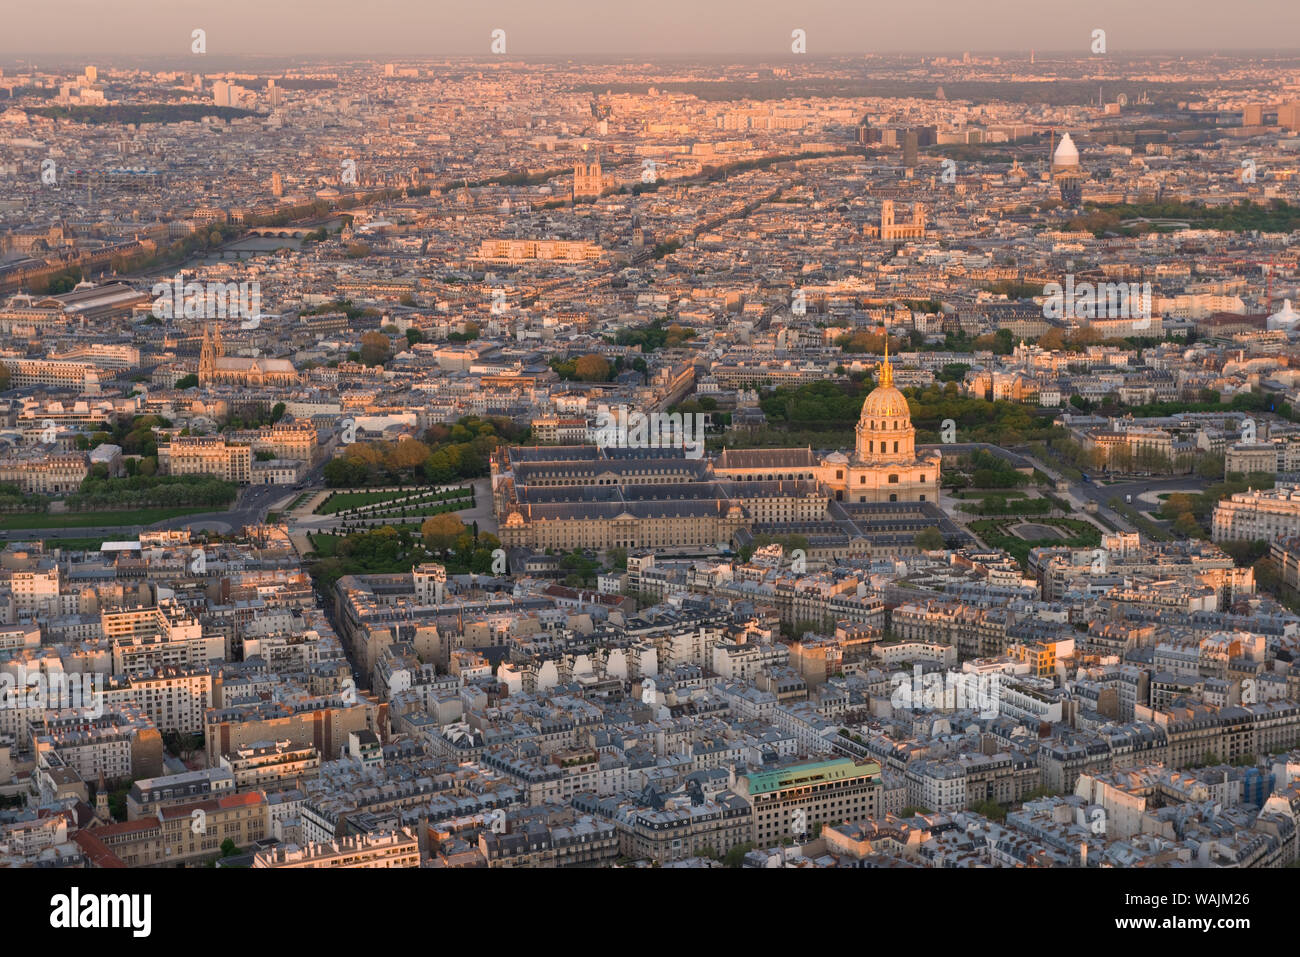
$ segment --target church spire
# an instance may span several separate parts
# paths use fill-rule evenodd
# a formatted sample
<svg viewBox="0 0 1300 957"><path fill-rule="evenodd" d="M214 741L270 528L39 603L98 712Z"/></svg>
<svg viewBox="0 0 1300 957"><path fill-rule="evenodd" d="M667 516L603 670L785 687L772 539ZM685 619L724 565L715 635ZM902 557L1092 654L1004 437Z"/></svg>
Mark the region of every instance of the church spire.
<svg viewBox="0 0 1300 957"><path fill-rule="evenodd" d="M211 327L205 324L204 328L199 361L198 376L200 384L207 385L213 381L217 351L211 333Z"/></svg>
<svg viewBox="0 0 1300 957"><path fill-rule="evenodd" d="M881 388L890 388L893 384L893 376L892 367L889 362L888 345L889 336L887 329L885 333L884 356L883 362L881 367L878 385Z"/></svg>

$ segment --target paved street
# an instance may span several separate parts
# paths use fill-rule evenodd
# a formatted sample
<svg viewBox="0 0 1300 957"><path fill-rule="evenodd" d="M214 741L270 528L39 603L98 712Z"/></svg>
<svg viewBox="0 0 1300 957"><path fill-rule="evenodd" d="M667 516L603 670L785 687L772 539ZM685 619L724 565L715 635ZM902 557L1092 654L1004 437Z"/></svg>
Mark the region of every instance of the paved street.
<svg viewBox="0 0 1300 957"><path fill-rule="evenodd" d="M1024 450L1011 451L985 443L958 443L954 444L923 446L929 449L937 449L946 454L966 454L977 449L990 452L1020 468L1031 466L1041 471L1055 482L1066 481L1070 488L1064 495L1081 513L1086 503L1096 503L1097 515L1123 531L1136 531L1135 527L1122 515L1112 509L1108 503L1115 499L1125 503L1126 496L1132 496L1131 506L1143 512L1154 511L1157 506L1150 500L1160 494L1184 491L1200 492L1212 482L1194 475L1135 478L1117 481L1112 484L1097 484L1097 475L1086 473L1092 481L1074 481L1067 479L1056 469Z"/></svg>

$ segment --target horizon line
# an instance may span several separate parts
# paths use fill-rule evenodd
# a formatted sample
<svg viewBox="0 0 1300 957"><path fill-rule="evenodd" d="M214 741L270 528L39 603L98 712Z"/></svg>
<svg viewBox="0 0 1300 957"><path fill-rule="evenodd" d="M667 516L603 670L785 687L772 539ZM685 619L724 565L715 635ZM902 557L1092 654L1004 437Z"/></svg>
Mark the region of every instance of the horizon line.
<svg viewBox="0 0 1300 957"><path fill-rule="evenodd" d="M22 61L48 56L68 58L94 56L170 59L189 59L197 56L237 58L320 58L371 61L402 58L417 61L456 59L472 62L498 61L506 63L529 59L614 57L621 58L680 59L740 57L770 60L809 61L823 58L884 57L898 56L925 57L975 55L1022 56L1027 60L1030 55L1102 62L1117 57L1169 55L1187 56L1300 55L1300 46L1291 47L1194 48L1141 48L1113 50L1101 55L1046 48L921 50L914 49L839 51L831 50L814 53L796 54L785 52L774 54L761 51L714 51L676 52L614 51L592 52L566 51L523 54L427 53L328 51L290 53L280 52L239 52L196 54L131 51L50 51L43 53L9 53L0 48L0 57Z"/></svg>

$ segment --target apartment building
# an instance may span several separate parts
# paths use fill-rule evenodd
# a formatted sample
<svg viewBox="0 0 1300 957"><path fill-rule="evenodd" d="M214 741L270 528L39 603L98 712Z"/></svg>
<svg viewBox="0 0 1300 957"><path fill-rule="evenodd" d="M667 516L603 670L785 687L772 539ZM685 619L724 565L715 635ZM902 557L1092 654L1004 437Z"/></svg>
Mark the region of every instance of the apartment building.
<svg viewBox="0 0 1300 957"><path fill-rule="evenodd" d="M32 563L23 563L32 566L0 571L0 581L8 584L14 610L21 615L58 615L60 608L60 574L58 566L51 560L41 558Z"/></svg>
<svg viewBox="0 0 1300 957"><path fill-rule="evenodd" d="M233 776L236 788L241 791L254 790L275 791L300 779L315 777L321 765L320 751L312 745L296 746L286 739L236 749L219 757L220 765Z"/></svg>
<svg viewBox="0 0 1300 957"><path fill-rule="evenodd" d="M331 761L341 754L351 732L378 731L387 734L387 705L371 701L363 696L357 703L347 704L341 694L281 701L263 701L253 704L210 709L205 716L205 741L209 766L218 766L221 756L268 742L286 741L298 748L313 747Z"/></svg>
<svg viewBox="0 0 1300 957"><path fill-rule="evenodd" d="M143 778L133 782L127 794L126 806L128 822L147 818L156 818L159 808L188 804L217 798L234 793L236 789L234 776L225 768L210 768L151 778Z"/></svg>
<svg viewBox="0 0 1300 957"><path fill-rule="evenodd" d="M84 453L51 451L47 448L25 448L12 451L0 456L0 484L16 485L24 494L59 495L77 491L89 472L88 458Z"/></svg>
<svg viewBox="0 0 1300 957"><path fill-rule="evenodd" d="M170 444L158 446L159 469L161 473L180 476L189 475L207 475L237 484L250 484L252 477L252 446L244 442L232 442L220 437L178 435L173 437Z"/></svg>
<svg viewBox="0 0 1300 957"><path fill-rule="evenodd" d="M230 432L227 437L229 441L248 444L254 454L268 452L276 459L300 461L310 463L314 462L318 453L318 436L316 428L308 422L280 422L255 429Z"/></svg>
<svg viewBox="0 0 1300 957"><path fill-rule="evenodd" d="M485 830L479 834L478 849L489 868L499 869L609 866L617 859L619 846L618 836L613 825L600 819L584 818L569 825L551 825L539 820L527 821L502 833Z"/></svg>
<svg viewBox="0 0 1300 957"><path fill-rule="evenodd" d="M594 243L584 241L488 239L480 243L479 258L490 262L518 262L530 260L548 260L566 262L583 262L599 260L603 254L602 248Z"/></svg>
<svg viewBox="0 0 1300 957"><path fill-rule="evenodd" d="M211 661L225 659L225 638L219 634L205 635L201 624L184 607L173 601L165 601L157 606L101 611L101 626L104 636L111 641L113 673L117 675L152 674L164 668L190 669L202 668ZM157 689L160 706L173 703L176 720L182 719L182 688L173 686L177 693L172 698Z"/></svg>
<svg viewBox="0 0 1300 957"><path fill-rule="evenodd" d="M113 677L104 689L105 708L129 702L140 706L162 732L174 731L185 734L201 734L204 726L203 715L212 702L213 680L211 672L202 665L165 665L149 671L135 671ZM123 665L138 664L151 653L143 647L120 645ZM209 645L200 639L198 643L208 649L198 651L200 655L211 653L220 637L213 636Z"/></svg>
<svg viewBox="0 0 1300 957"><path fill-rule="evenodd" d="M47 712L39 727L32 726L32 745L40 765L65 767L76 773L82 781L95 781L101 773L110 780L156 776L163 770L161 734L139 709L125 707L120 710L94 717L75 710Z"/></svg>
<svg viewBox="0 0 1300 957"><path fill-rule="evenodd" d="M1279 486L1275 488L1241 492L1219 502L1213 510L1211 532L1213 541L1256 540L1271 541L1278 538L1288 538L1300 534L1300 486Z"/></svg>
<svg viewBox="0 0 1300 957"><path fill-rule="evenodd" d="M252 868L340 869L367 869L412 868L421 866L418 840L408 828L397 830L361 834L323 843L311 842L304 846L292 844L278 846L254 854Z"/></svg>
<svg viewBox="0 0 1300 957"><path fill-rule="evenodd" d="M7 356L0 356L0 362L9 370L11 387L48 386L82 392L88 383L98 381L98 369L92 362L45 359L30 359Z"/></svg>
<svg viewBox="0 0 1300 957"><path fill-rule="evenodd" d="M258 793L230 794L198 801L160 806L155 813L133 821L110 824L95 830L94 835L128 867L156 867L179 866L219 857L222 844L227 840L242 848L267 837L269 829L268 805L265 794Z"/></svg>
<svg viewBox="0 0 1300 957"><path fill-rule="evenodd" d="M749 803L734 793L724 792L707 800L700 794L680 793L664 797L651 803L624 795L601 797L591 793L575 796L573 804L576 809L611 821L617 831L619 853L626 858L650 860L665 863L710 853L725 855L732 847L752 841L753 819Z"/></svg>
<svg viewBox="0 0 1300 957"><path fill-rule="evenodd" d="M854 822L877 816L881 805L882 791L880 764L873 762L858 764L847 757L740 775L736 777L736 793L750 803L752 809L753 841L762 846L770 846L801 834L811 835L816 824Z"/></svg>

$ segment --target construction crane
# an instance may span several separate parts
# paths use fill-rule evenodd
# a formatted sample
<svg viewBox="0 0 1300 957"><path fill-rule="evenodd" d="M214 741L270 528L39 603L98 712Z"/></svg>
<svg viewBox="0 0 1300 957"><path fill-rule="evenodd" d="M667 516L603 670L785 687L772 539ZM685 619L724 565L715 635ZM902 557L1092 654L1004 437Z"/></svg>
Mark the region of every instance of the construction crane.
<svg viewBox="0 0 1300 957"><path fill-rule="evenodd" d="M1266 315L1271 311L1273 302L1273 279L1276 268L1275 257L1271 256L1268 260L1249 260L1251 264L1259 267L1266 278L1266 297L1264 301L1264 311Z"/></svg>

